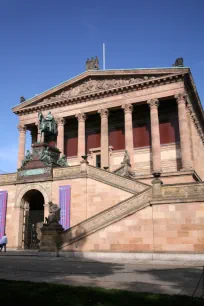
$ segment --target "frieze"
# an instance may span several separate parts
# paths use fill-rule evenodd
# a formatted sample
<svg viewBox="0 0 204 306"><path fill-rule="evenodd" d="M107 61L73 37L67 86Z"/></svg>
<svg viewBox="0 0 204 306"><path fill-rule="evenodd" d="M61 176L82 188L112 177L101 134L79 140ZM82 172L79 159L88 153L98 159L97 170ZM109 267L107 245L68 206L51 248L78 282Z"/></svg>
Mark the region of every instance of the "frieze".
<svg viewBox="0 0 204 306"><path fill-rule="evenodd" d="M76 240L80 239L87 235L91 233L99 230L106 226L123 218L149 205L150 200L152 195L152 190L148 188L148 190L144 192L134 196L120 203L115 206L110 208L99 214L77 225L66 231L62 235L62 244L61 248L67 247L66 245L71 243Z"/></svg>
<svg viewBox="0 0 204 306"><path fill-rule="evenodd" d="M129 85L135 84L146 81L150 79L154 79L156 77L143 76L145 77L140 78L136 77L126 78L112 79L108 79L98 80L90 79L75 87L65 91L54 97L47 98L42 101L43 105L44 103L46 104L53 101L57 100L66 99L72 98L80 95L84 95L90 93L94 93L94 92L107 90L113 88L118 88Z"/></svg>
<svg viewBox="0 0 204 306"><path fill-rule="evenodd" d="M15 113L30 113L35 112L42 109L49 109L53 106L62 106L67 105L71 103L79 103L83 100L84 101L89 100L93 97L99 98L102 96L106 96L109 92L113 95L118 93L122 93L129 92L135 90L139 90L145 87L145 88L155 86L155 84L161 85L166 83L167 81L171 83L183 80L184 74L176 74L174 75L167 75L163 76L159 75L155 76L141 76L139 77L135 75L134 76L118 77L113 79L109 78L103 79L96 79L90 78L80 84L71 86L67 89L59 93L49 97L43 99L34 104L27 104L25 108L16 109Z"/></svg>

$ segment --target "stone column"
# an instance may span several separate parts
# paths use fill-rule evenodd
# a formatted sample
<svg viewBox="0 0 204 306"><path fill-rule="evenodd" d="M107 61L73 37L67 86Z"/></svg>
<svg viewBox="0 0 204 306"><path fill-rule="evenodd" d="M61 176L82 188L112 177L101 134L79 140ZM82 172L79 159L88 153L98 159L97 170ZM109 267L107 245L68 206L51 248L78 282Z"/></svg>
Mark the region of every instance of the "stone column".
<svg viewBox="0 0 204 306"><path fill-rule="evenodd" d="M134 163L134 157L133 140L133 131L132 118L132 114L133 108L132 104L125 104L121 107L124 109L125 119L125 148L128 152L130 157L130 163L133 167Z"/></svg>
<svg viewBox="0 0 204 306"><path fill-rule="evenodd" d="M58 129L57 142L57 147L60 151L62 156L63 154L64 156L64 129L65 119L63 118L57 118Z"/></svg>
<svg viewBox="0 0 204 306"><path fill-rule="evenodd" d="M37 142L40 142L41 141L40 137L41 139L40 135L40 131L39 122L36 122L35 124L37 128ZM44 134L44 133L43 132L43 134ZM44 140L43 139L43 141L44 141Z"/></svg>
<svg viewBox="0 0 204 306"><path fill-rule="evenodd" d="M190 145L190 134L188 122L187 118L186 103L186 95L187 94L184 93L180 94L174 95L177 100L178 108L179 132L180 132L180 144L181 152L182 166L182 170L191 170L192 168L191 148Z"/></svg>
<svg viewBox="0 0 204 306"><path fill-rule="evenodd" d="M85 151L85 126L86 114L82 113L79 113L78 115L77 113L75 117L78 119L78 156L79 162L81 161L81 157L84 156L85 156L86 152Z"/></svg>
<svg viewBox="0 0 204 306"><path fill-rule="evenodd" d="M26 127L22 125L19 124L18 127L19 133L20 131L19 140L18 157L18 163L17 165L19 169L21 166L21 164L25 156L25 148L26 132Z"/></svg>
<svg viewBox="0 0 204 306"><path fill-rule="evenodd" d="M108 109L101 109L97 112L100 114L101 118L101 167L102 169L105 167L109 167L109 145L108 128L108 117L109 113Z"/></svg>
<svg viewBox="0 0 204 306"><path fill-rule="evenodd" d="M159 100L155 99L152 99L146 102L150 105L150 110L151 130L151 143L152 153L153 173L155 175L157 175L161 173L161 158L160 141L159 122L158 112Z"/></svg>

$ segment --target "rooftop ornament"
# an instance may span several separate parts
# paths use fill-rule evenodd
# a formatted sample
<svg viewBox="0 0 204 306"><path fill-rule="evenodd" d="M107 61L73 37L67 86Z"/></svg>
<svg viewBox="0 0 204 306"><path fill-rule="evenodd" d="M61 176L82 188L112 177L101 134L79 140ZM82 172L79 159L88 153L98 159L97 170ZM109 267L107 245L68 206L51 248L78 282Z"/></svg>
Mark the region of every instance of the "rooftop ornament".
<svg viewBox="0 0 204 306"><path fill-rule="evenodd" d="M101 69L99 67L99 61L97 55L94 59L92 56L90 60L89 57L86 61L86 70L97 70Z"/></svg>
<svg viewBox="0 0 204 306"><path fill-rule="evenodd" d="M183 58L181 57L179 58L177 58L175 62L172 66L173 67L184 67Z"/></svg>

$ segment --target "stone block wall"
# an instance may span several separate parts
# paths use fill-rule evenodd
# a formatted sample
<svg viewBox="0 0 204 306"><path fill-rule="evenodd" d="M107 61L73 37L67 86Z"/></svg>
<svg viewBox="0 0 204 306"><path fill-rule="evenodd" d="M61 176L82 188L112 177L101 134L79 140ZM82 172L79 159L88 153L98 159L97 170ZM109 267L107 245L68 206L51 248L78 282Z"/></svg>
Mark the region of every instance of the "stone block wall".
<svg viewBox="0 0 204 306"><path fill-rule="evenodd" d="M153 205L152 207L148 207L109 226L82 239L64 247L63 251L91 251L95 252L99 251L104 252L139 252L194 253L204 253L204 202L192 202L190 203L169 204Z"/></svg>
<svg viewBox="0 0 204 306"><path fill-rule="evenodd" d="M171 144L161 145L161 155L162 171L165 172L175 172L181 169L181 160L180 145L178 144L173 143ZM132 165L132 169L139 175L149 174L152 173L151 151L149 146L144 148L140 148L134 149L134 165ZM118 168L121 164L124 154L124 150L119 150L121 151L114 151L110 157L110 165L111 171L113 171Z"/></svg>
<svg viewBox="0 0 204 306"><path fill-rule="evenodd" d="M52 185L52 199L54 203L59 203L59 186L71 185L71 205L70 209L71 217L71 227L102 211L116 204L125 199L133 195L127 192L111 186L89 178L77 178L79 179L62 180L58 181L54 181Z"/></svg>

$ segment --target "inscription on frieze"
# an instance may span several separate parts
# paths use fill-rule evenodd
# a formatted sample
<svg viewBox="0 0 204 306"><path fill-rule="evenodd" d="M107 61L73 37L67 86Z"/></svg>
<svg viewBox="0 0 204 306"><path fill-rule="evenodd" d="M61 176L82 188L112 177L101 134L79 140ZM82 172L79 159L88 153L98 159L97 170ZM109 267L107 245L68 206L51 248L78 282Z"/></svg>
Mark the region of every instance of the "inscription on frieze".
<svg viewBox="0 0 204 306"><path fill-rule="evenodd" d="M26 176L40 175L43 174L51 173L51 169L49 168L40 168L36 169L32 169L24 170L19 171L18 175L21 177Z"/></svg>

